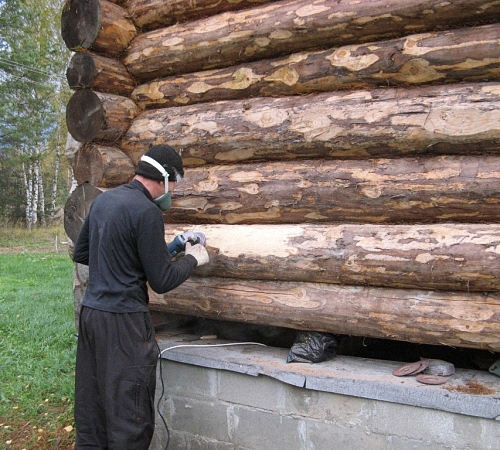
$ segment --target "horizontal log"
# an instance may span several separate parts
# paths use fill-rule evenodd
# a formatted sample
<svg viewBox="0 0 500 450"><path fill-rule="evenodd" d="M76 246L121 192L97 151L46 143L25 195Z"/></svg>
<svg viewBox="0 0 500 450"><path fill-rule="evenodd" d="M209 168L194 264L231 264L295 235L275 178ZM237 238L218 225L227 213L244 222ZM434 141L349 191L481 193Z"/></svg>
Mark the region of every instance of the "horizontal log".
<svg viewBox="0 0 500 450"><path fill-rule="evenodd" d="M498 152L500 148L500 83L479 83L391 89L380 89L275 98L259 98L218 102L146 111L137 117L119 145L136 164L146 148L154 144L167 143L181 150L185 165L195 165L263 160L278 160L321 157L342 158L397 157L422 154L480 154Z"/></svg>
<svg viewBox="0 0 500 450"><path fill-rule="evenodd" d="M139 111L134 102L130 99L126 97L110 94L95 92L90 89L80 89L75 92L69 101L66 110L66 119L68 130L75 139L80 142L89 142L94 141L112 143L116 142L127 130Z"/></svg>
<svg viewBox="0 0 500 450"><path fill-rule="evenodd" d="M166 242L171 242L176 234L192 229L203 232L206 236L211 263L197 269L197 275L226 277L252 280L293 281L432 290L479 292L500 290L500 225L454 224L430 225L397 225L387 226L363 224L321 225L294 224L290 225L235 225L170 226L166 227Z"/></svg>
<svg viewBox="0 0 500 450"><path fill-rule="evenodd" d="M439 0L366 0L357 2L333 0L316 0L313 4L308 0L283 0L245 10L222 14L141 34L130 43L123 61L133 76L138 80L145 81L160 77L230 66L245 62L275 57L293 52L390 39L414 33L475 24L479 21L484 24L497 22L500 15L500 3L483 0L458 0L451 2L443 2Z"/></svg>
<svg viewBox="0 0 500 450"><path fill-rule="evenodd" d="M341 334L405 341L422 344L443 345L500 351L500 300L498 295L363 287L341 286L331 284L254 281L209 277L192 277L179 287L164 296L150 291L150 309L173 313L186 314L207 318Z"/></svg>
<svg viewBox="0 0 500 450"><path fill-rule="evenodd" d="M126 5L130 15L136 26L145 30L149 30L172 25L177 22L184 22L198 19L229 11L234 11L248 8L277 0L171 0L167 1L163 0L128 0Z"/></svg>
<svg viewBox="0 0 500 450"><path fill-rule="evenodd" d="M119 5L106 0L66 0L63 7L61 17L61 35L67 47L71 50L87 49L110 56L118 56L126 50L137 33L135 26L129 17L126 9Z"/></svg>
<svg viewBox="0 0 500 450"><path fill-rule="evenodd" d="M74 175L78 185L87 182L98 188L108 188L115 187L130 181L134 174L134 165L128 156L118 149L112 147L99 145L87 144L79 149L75 156L74 169Z"/></svg>
<svg viewBox="0 0 500 450"><path fill-rule="evenodd" d="M459 82L492 81L500 79L500 23L480 27L413 35L401 39L348 46L316 52L303 52L276 59L256 61L227 68L164 78L138 85L130 97L143 109L180 106L196 103L256 97L297 95L318 92L353 89L362 89L391 86L403 86L432 83L447 84Z"/></svg>
<svg viewBox="0 0 500 450"><path fill-rule="evenodd" d="M176 186L171 207L163 218L170 223L253 224L316 223L373 223L377 224L454 222L477 223L483 222L498 223L500 219L500 156L471 157L444 157L432 158L413 158L342 161L311 160L299 162L274 162L203 167L189 169L183 181Z"/></svg>
<svg viewBox="0 0 500 450"><path fill-rule="evenodd" d="M77 52L73 56L67 69L66 75L69 86L73 89L86 88L91 88L96 91L100 92L126 96L130 96L135 88L136 84L122 63L116 59L104 57L88 52Z"/></svg>

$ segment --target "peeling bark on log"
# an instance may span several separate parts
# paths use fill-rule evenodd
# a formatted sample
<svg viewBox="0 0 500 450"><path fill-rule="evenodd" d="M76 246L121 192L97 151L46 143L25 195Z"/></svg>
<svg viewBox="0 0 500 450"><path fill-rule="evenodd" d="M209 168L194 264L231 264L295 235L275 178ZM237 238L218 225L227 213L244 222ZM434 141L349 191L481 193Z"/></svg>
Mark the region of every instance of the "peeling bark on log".
<svg viewBox="0 0 500 450"><path fill-rule="evenodd" d="M73 56L66 72L67 80L71 89L87 88L91 88L96 91L100 92L126 96L130 96L136 85L134 81L123 64L115 59L104 57L87 52L77 52Z"/></svg>
<svg viewBox="0 0 500 450"><path fill-rule="evenodd" d="M353 89L363 89L390 86L404 86L429 83L448 84L461 81L475 82L500 79L500 23L481 27L415 35L396 40L349 46L312 53L299 53L278 59L258 61L224 69L189 74L157 80L137 86L132 94L132 99L143 109L178 106L196 103L254 97L297 95L317 92Z"/></svg>
<svg viewBox="0 0 500 450"><path fill-rule="evenodd" d="M150 308L159 311L193 315L208 318L324 332L405 341L423 344L463 347L500 351L500 300L497 295L491 295L377 288L340 286L331 284L258 281L241 281L232 279L193 277L166 295L156 294L150 290Z"/></svg>
<svg viewBox="0 0 500 450"><path fill-rule="evenodd" d="M97 188L108 188L115 187L130 181L134 174L134 165L128 156L118 149L111 147L88 144L79 149L75 158L74 169L74 175L79 185L87 181Z"/></svg>
<svg viewBox="0 0 500 450"><path fill-rule="evenodd" d="M293 281L401 288L475 292L500 290L500 225L457 225L453 224L433 225L400 225L386 226L362 224L358 225L299 225L204 225L196 229L203 232L207 238L207 248L210 254L210 264L195 269L198 275L274 281ZM166 232L166 242L171 242L176 234L194 228L168 226Z"/></svg>
<svg viewBox="0 0 500 450"><path fill-rule="evenodd" d="M75 242L92 203L95 198L103 192L103 190L97 188L89 183L84 183L76 188L70 195L65 203L64 212L64 228L69 238L74 242Z"/></svg>
<svg viewBox="0 0 500 450"><path fill-rule="evenodd" d="M135 26L128 16L127 11L121 6L106 0L66 0L61 14L61 33L66 46L71 50L88 49L111 56L118 56L126 50L137 33Z"/></svg>
<svg viewBox="0 0 500 450"><path fill-rule="evenodd" d="M171 0L167 1L163 0L128 0L126 6L136 26L145 30L149 30L172 25L177 22L184 22L198 19L229 11L234 11L249 8L277 0Z"/></svg>
<svg viewBox="0 0 500 450"><path fill-rule="evenodd" d="M335 161L313 160L298 162L282 162L217 166L190 169L185 178L176 188L171 208L163 219L170 223L255 224L316 223L331 223L362 222L384 224L404 223L487 222L498 223L500 219L500 157L486 156L482 157L451 157L365 160L361 161Z"/></svg>
<svg viewBox="0 0 500 450"><path fill-rule="evenodd" d="M80 142L84 142L97 141L101 142L114 143L126 132L133 120L138 115L138 109L134 102L128 98L112 94L96 93L89 89L80 89L75 92L68 103L66 110L66 118L68 130L75 139Z"/></svg>
<svg viewBox="0 0 500 450"><path fill-rule="evenodd" d="M379 89L368 91L325 93L313 95L226 101L147 111L138 116L119 145L135 163L149 146L161 143L167 143L181 150L185 165L325 157L330 158L355 158L394 157L423 154L482 154L500 151L500 84L486 83L482 84L416 87L405 89Z"/></svg>
<svg viewBox="0 0 500 450"><path fill-rule="evenodd" d="M318 0L311 4L310 0L284 0L238 12L220 14L209 18L176 25L142 34L132 41L125 55L124 63L135 78L144 81L154 78L230 66L244 62L274 57L295 52L351 44L390 39L414 33L476 24L496 23L500 14L500 3L483 0L460 0L444 3L439 0L380 0L355 2L332 0Z"/></svg>

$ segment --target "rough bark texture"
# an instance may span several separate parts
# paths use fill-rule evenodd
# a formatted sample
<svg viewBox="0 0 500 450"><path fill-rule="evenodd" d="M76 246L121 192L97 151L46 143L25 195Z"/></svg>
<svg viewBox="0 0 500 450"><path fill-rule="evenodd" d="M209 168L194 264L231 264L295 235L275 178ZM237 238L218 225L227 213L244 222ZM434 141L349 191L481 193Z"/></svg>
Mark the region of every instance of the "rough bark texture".
<svg viewBox="0 0 500 450"><path fill-rule="evenodd" d="M121 151L112 147L96 145L85 145L76 153L74 165L74 175L79 185L86 181L99 188L106 188L115 187L128 182L132 177L134 173L134 165L128 156Z"/></svg>
<svg viewBox="0 0 500 450"><path fill-rule="evenodd" d="M117 60L112 58L103 57L89 52L77 52L73 56L66 72L66 75L69 86L73 89L86 88L91 88L96 91L100 92L126 96L130 96L136 86L135 82L128 72L124 65Z"/></svg>
<svg viewBox="0 0 500 450"><path fill-rule="evenodd" d="M498 223L500 219L500 157L449 157L431 158L383 159L355 161L336 161L310 160L299 162L278 162L217 166L189 169L189 175L176 188L171 209L166 214L164 219L171 223L260 224L349 222L386 224L401 223L485 222Z"/></svg>
<svg viewBox="0 0 500 450"><path fill-rule="evenodd" d="M88 142L92 141L114 143L125 133L138 113L138 109L134 102L126 97L96 92L89 89L80 89L75 92L68 103L66 110L66 118L68 129L74 139L80 142Z"/></svg>
<svg viewBox="0 0 500 450"><path fill-rule="evenodd" d="M62 34L67 46L77 51L68 70L68 83L77 90L67 107L68 128L77 142L68 142L67 152L80 179L104 186L126 183L134 167L121 151L125 151L134 164L149 146L166 142L181 151L187 169L185 180L176 186L172 208L164 216L169 233L185 231L183 224L205 233L212 263L196 269L194 277L165 296L152 294L151 309L170 313L315 331L500 351L499 241L500 233L500 131L500 24L500 2L484 0L315 0L171 0L66 0L62 16ZM70 241L75 241L92 200L104 190L84 182L72 193L64 208L64 225ZM88 274L77 265L74 288L75 304L82 301ZM145 29L164 27L138 35L134 22ZM144 108L157 108L140 114L130 95ZM130 93L136 79L145 83ZM417 86L427 82L438 86Z"/></svg>
<svg viewBox="0 0 500 450"><path fill-rule="evenodd" d="M481 154L500 151L500 84L484 84L416 87L409 89L381 89L369 91L326 93L312 95L227 101L146 111L134 121L120 145L135 163L149 146L160 143L167 143L181 150L185 165L195 165L262 160L279 160L316 157L341 158L397 157L415 154Z"/></svg>
<svg viewBox="0 0 500 450"><path fill-rule="evenodd" d="M229 11L234 11L249 8L276 0L171 0L167 1L163 0L128 0L126 6L132 19L137 27L147 30L168 26L178 22L184 22L198 19Z"/></svg>
<svg viewBox="0 0 500 450"><path fill-rule="evenodd" d="M352 225L292 225L204 225L198 229L206 235L211 264L197 268L197 274L204 276L223 276L241 279L279 281L296 281L401 288L459 291L500 291L500 225L459 225L455 224L408 226L401 225L385 226L364 224ZM171 242L175 235L190 228L184 227L179 229L169 226L166 231L166 242Z"/></svg>
<svg viewBox="0 0 500 450"><path fill-rule="evenodd" d="M65 203L64 212L64 227L67 234L70 239L75 242L92 203L95 198L102 193L102 190L97 188L89 183L84 183L76 188L70 195Z"/></svg>
<svg viewBox="0 0 500 450"><path fill-rule="evenodd" d="M126 50L137 33L135 26L128 16L127 11L121 6L106 0L65 0L61 17L62 37L67 47L72 50L89 49L108 55L118 56Z"/></svg>
<svg viewBox="0 0 500 450"><path fill-rule="evenodd" d="M416 290L340 286L329 284L237 280L224 278L205 278L193 277L167 295L161 295L150 292L150 305L152 309L222 320L227 320L333 333L407 341L424 344L455 346L500 351L500 300L497 295L487 294L445 293Z"/></svg>
<svg viewBox="0 0 500 450"><path fill-rule="evenodd" d="M143 109L178 106L196 103L254 97L297 95L316 92L394 86L404 86L428 83L445 84L463 81L500 80L500 23L481 27L414 35L395 40L348 46L316 52L304 52L277 59L257 61L223 69L188 74L156 80L137 86L132 94L132 99Z"/></svg>
<svg viewBox="0 0 500 450"><path fill-rule="evenodd" d="M438 0L366 0L358 2L331 0L318 0L311 4L310 0L284 0L237 12L220 14L209 18L171 26L139 35L128 48L124 62L133 76L143 81L159 77L229 66L244 62L275 57L293 52L394 38L418 32L482 23L497 22L500 12L500 3L481 0L457 0L453 2L442 2Z"/></svg>

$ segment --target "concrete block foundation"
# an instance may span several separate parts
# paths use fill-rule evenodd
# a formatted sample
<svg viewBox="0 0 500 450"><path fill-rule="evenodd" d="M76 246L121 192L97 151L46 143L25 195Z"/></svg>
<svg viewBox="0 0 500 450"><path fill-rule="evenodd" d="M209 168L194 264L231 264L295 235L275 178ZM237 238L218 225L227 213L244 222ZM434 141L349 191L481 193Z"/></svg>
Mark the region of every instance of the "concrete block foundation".
<svg viewBox="0 0 500 450"><path fill-rule="evenodd" d="M320 364L285 363L288 350L265 346L217 341L197 341L191 336L167 335L158 336L162 355L158 369L156 401L158 408L156 430L150 450L163 450L168 442L168 450L364 450L408 450L413 449L444 450L500 450L500 377L484 371L458 370L442 386L421 385L413 376L396 377L391 373L401 363L340 356ZM165 419L169 430L168 435L161 416Z"/></svg>

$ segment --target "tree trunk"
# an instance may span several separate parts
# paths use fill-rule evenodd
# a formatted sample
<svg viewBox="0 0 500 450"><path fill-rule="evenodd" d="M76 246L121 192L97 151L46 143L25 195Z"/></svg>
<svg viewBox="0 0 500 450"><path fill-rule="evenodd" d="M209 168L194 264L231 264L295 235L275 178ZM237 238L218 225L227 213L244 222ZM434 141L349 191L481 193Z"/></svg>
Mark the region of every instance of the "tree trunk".
<svg viewBox="0 0 500 450"><path fill-rule="evenodd" d="M500 156L473 157L451 157L346 161L311 160L300 162L282 162L217 166L190 169L185 179L176 187L171 208L165 215L165 220L171 223L254 224L315 223L357 223L362 222L384 224L404 223L487 222L498 223L500 219Z"/></svg>
<svg viewBox="0 0 500 450"><path fill-rule="evenodd" d="M324 93L315 95L238 100L146 111L135 120L119 145L136 163L147 148L154 144L166 142L176 148L181 148L185 165L195 165L262 160L278 160L321 157L346 158L397 157L422 154L482 154L500 151L500 124L497 116L500 106L500 84L486 83L482 84L416 87L405 89L378 89L369 91Z"/></svg>
<svg viewBox="0 0 500 450"><path fill-rule="evenodd" d="M206 234L211 263L197 269L197 274L205 276L221 276L241 279L294 281L431 290L468 291L500 291L500 225L401 225L385 226L364 224L354 225L293 225L204 225L195 229ZM175 235L193 227L179 227L167 226L166 242L171 242Z"/></svg>
<svg viewBox="0 0 500 450"><path fill-rule="evenodd" d="M413 342L422 344L455 346L500 351L500 300L498 295L476 294L343 286L320 283L303 283L239 280L223 278L206 278L192 277L167 295L156 294L150 290L150 308L171 313L188 314L208 318L324 332Z"/></svg>
<svg viewBox="0 0 500 450"><path fill-rule="evenodd" d="M137 33L135 26L128 16L127 11L121 6L106 0L66 0L61 14L61 35L67 47L71 50L87 49L112 56L118 56L126 50Z"/></svg>
<svg viewBox="0 0 500 450"><path fill-rule="evenodd" d="M132 19L137 27L145 30L149 30L172 25L178 22L186 22L230 11L234 11L249 8L276 0L199 0L129 0L126 6Z"/></svg>
<svg viewBox="0 0 500 450"><path fill-rule="evenodd" d="M296 95L316 92L394 86L404 86L427 83L446 84L462 81L496 80L500 79L500 24L410 36L396 40L349 46L317 52L295 54L278 59L258 61L222 69L188 74L156 80L137 86L132 94L132 99L143 109L178 106L196 103L256 97Z"/></svg>
<svg viewBox="0 0 500 450"><path fill-rule="evenodd" d="M141 34L132 41L126 53L124 63L135 78L144 81L165 76L231 66L243 62L275 57L294 52L351 44L390 39L407 35L410 29L412 33L475 24L479 21L484 24L497 22L500 15L500 4L484 0L460 0L444 3L439 0L386 0L362 1L316 0L313 4L308 0L283 0L245 10L222 14Z"/></svg>
<svg viewBox="0 0 500 450"><path fill-rule="evenodd" d="M127 130L135 117L138 113L138 109L134 102L128 98L111 94L96 93L89 89L80 89L75 92L69 101L66 110L66 117L68 130L75 139L80 142L87 142L94 141L110 143L116 142Z"/></svg>
<svg viewBox="0 0 500 450"><path fill-rule="evenodd" d="M94 199L104 191L95 187L88 183L84 183L76 188L70 195L65 203L64 212L64 228L69 238L74 242L75 242Z"/></svg>
<svg viewBox="0 0 500 450"><path fill-rule="evenodd" d="M134 165L128 156L118 149L111 147L96 145L85 145L77 152L74 167L74 172L76 180L80 184L87 182L98 188L106 188L115 187L129 182L134 173Z"/></svg>
<svg viewBox="0 0 500 450"><path fill-rule="evenodd" d="M90 88L100 92L126 96L130 96L133 91L135 86L135 82L130 75L124 65L115 59L100 56L87 52L77 52L73 56L66 72L67 81L71 89Z"/></svg>

